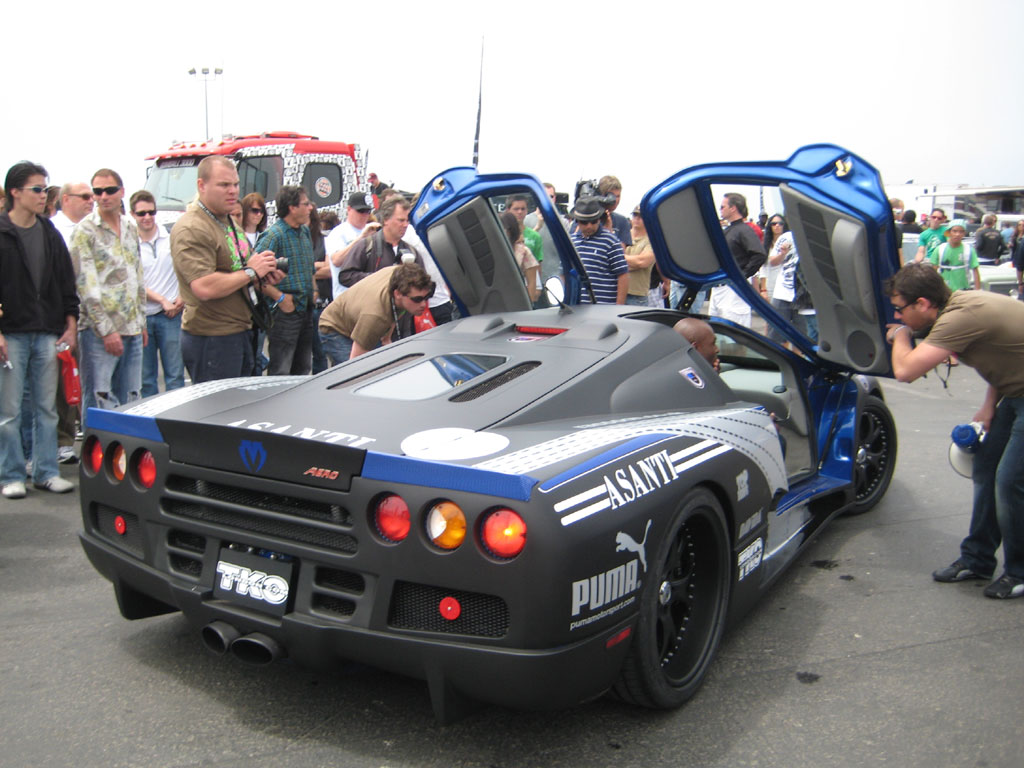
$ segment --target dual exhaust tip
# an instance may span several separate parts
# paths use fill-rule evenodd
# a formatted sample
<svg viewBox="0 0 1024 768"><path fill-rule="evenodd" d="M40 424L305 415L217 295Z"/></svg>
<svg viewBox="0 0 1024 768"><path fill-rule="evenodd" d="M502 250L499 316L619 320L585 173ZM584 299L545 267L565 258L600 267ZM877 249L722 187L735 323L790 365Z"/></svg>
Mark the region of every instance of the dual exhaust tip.
<svg viewBox="0 0 1024 768"><path fill-rule="evenodd" d="M261 666L269 664L285 655L284 650L279 643L267 635L258 632L242 635L234 626L219 620L211 623L202 629L201 636L204 644L212 652L218 655L223 655L230 650L239 660L252 665Z"/></svg>

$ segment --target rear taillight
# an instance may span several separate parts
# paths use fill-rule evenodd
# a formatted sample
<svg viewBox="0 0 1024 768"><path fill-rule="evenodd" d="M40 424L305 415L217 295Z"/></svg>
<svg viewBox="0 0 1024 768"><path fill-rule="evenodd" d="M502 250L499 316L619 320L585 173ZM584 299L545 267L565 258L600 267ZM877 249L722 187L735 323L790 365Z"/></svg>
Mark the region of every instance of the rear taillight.
<svg viewBox="0 0 1024 768"><path fill-rule="evenodd" d="M451 501L441 501L434 504L429 510L426 517L426 524L428 536L434 545L447 550L455 549L460 546L465 538L466 528L466 518L461 509Z"/></svg>
<svg viewBox="0 0 1024 768"><path fill-rule="evenodd" d="M135 458L135 470L136 476L140 485L147 489L152 488L155 482L157 472L155 459L152 453L148 449L144 449L136 453Z"/></svg>
<svg viewBox="0 0 1024 768"><path fill-rule="evenodd" d="M114 479L119 482L123 480L127 472L127 456L124 447L119 443L114 443L111 447L112 449L110 463L110 471Z"/></svg>
<svg viewBox="0 0 1024 768"><path fill-rule="evenodd" d="M88 474L92 475L96 475L102 467L103 461L103 451L102 446L98 438L91 436L87 440L82 452L82 458L83 464Z"/></svg>
<svg viewBox="0 0 1024 768"><path fill-rule="evenodd" d="M483 545L492 555L507 559L516 557L524 548L526 541L527 527L524 520L513 510L505 508L498 508L488 512L481 525L480 533Z"/></svg>
<svg viewBox="0 0 1024 768"><path fill-rule="evenodd" d="M381 537L387 541L394 543L404 540L407 536L411 527L411 517L408 505L401 497L395 494L388 494L378 498L373 507L373 517L376 528Z"/></svg>

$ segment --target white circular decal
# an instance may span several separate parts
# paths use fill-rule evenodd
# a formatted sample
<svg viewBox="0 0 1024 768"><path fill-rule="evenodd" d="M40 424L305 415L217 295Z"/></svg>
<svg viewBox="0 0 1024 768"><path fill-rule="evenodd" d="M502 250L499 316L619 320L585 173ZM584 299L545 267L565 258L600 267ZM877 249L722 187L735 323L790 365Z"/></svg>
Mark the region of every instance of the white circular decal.
<svg viewBox="0 0 1024 768"><path fill-rule="evenodd" d="M314 187L318 196L325 199L331 196L332 189L331 181L327 178L322 176L316 179Z"/></svg>
<svg viewBox="0 0 1024 768"><path fill-rule="evenodd" d="M460 460L487 456L502 450L508 446L509 439L496 433L480 432L465 428L438 428L415 433L405 438L400 445L402 452L409 457L432 460Z"/></svg>

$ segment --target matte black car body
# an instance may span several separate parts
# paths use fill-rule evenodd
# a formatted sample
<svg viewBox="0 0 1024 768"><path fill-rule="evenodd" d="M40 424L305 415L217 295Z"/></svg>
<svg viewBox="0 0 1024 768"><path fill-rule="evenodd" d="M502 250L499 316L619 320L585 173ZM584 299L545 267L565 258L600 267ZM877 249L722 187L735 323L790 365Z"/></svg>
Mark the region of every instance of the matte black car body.
<svg viewBox="0 0 1024 768"><path fill-rule="evenodd" d="M857 336L829 359L798 337L792 352L747 329L715 321L723 343L722 376L672 330L680 312L619 306L566 306L532 311L486 195L516 189L532 190L548 215L540 185L527 177L479 177L462 169L437 177L416 211L417 224L466 313L483 312L371 352L317 376L230 380L191 386L115 411L89 411L81 483L84 549L97 569L113 583L122 614L130 620L180 609L212 647L257 662L282 656L325 669L351 659L427 680L437 718L449 721L473 699L526 708L566 707L615 689L626 699L652 707L677 706L699 687L728 619L743 615L821 526L841 511L866 511L884 495L895 460L895 432L875 380L858 372L885 373L873 346L886 318L881 305L867 300L822 332L827 337ZM705 195L688 199L704 174L666 181L664 197L650 192L643 203L664 273L696 286L731 278L728 260L712 266L707 255L723 244ZM878 281L893 268L880 183L837 214L858 226L867 271ZM484 521L498 509L511 509L527 524L526 544L517 556L503 558L485 545ZM450 551L433 544L426 512L443 500L459 506L466 518L466 540ZM401 541L389 540L374 517L375 504L387 494L399 494L411 511L411 530ZM674 216L686 217L708 245L701 271L673 256ZM570 301L584 278L570 246L561 253ZM835 254L816 253L808 279L847 257L836 240ZM839 203L814 203L809 189L800 189L801 204L813 207L815 222ZM801 169L803 175L833 177L827 169Z"/></svg>

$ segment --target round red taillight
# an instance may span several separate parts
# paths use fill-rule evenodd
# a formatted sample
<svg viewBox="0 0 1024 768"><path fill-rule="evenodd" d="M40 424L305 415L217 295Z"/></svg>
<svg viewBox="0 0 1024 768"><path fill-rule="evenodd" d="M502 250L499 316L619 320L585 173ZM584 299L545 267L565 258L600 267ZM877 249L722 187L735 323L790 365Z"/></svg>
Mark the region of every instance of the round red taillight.
<svg viewBox="0 0 1024 768"><path fill-rule="evenodd" d="M439 611L442 617L449 621L453 621L459 618L462 609L461 605L457 599L448 595L442 599L439 604Z"/></svg>
<svg viewBox="0 0 1024 768"><path fill-rule="evenodd" d="M115 480L119 482L123 480L127 471L127 456L124 447L119 443L114 443L111 457L110 470Z"/></svg>
<svg viewBox="0 0 1024 768"><path fill-rule="evenodd" d="M514 511L506 508L499 508L490 512L485 518L481 527L481 535L484 547L495 556L508 559L516 557L524 548L526 541L527 527L524 520Z"/></svg>
<svg viewBox="0 0 1024 768"><path fill-rule="evenodd" d="M144 449L136 454L136 475L140 484L147 489L151 488L155 482L157 472L155 459L152 453L148 449Z"/></svg>
<svg viewBox="0 0 1024 768"><path fill-rule="evenodd" d="M82 452L84 466L90 474L95 475L100 471L103 461L103 451L102 446L98 438L92 436L88 440Z"/></svg>
<svg viewBox="0 0 1024 768"><path fill-rule="evenodd" d="M124 517L120 515L116 515L114 521L114 527L116 532L120 535L124 535L127 529L127 525Z"/></svg>
<svg viewBox="0 0 1024 768"><path fill-rule="evenodd" d="M407 504L399 495L389 494L378 498L374 505L374 521L379 534L386 540L390 542L398 542L407 537L411 527L411 515Z"/></svg>

